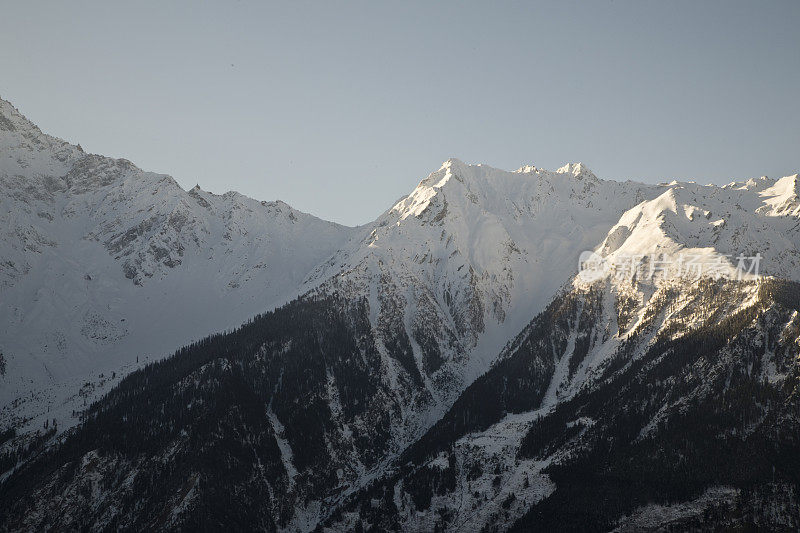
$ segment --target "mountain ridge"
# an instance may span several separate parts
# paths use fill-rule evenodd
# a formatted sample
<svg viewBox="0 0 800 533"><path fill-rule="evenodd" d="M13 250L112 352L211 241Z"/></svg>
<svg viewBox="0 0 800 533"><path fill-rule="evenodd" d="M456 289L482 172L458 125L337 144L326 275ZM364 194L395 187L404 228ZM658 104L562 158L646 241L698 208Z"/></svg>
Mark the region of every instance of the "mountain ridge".
<svg viewBox="0 0 800 533"><path fill-rule="evenodd" d="M372 223L350 229L316 220L279 202L258 202L232 191L217 196L195 187L186 192L168 175L144 172L128 161L89 154L67 142L44 134L8 102L3 102L4 129L0 138L6 157L0 167L9 196L21 202L20 207L8 207L7 214L29 212L28 217L5 218L10 249L0 283L6 288L32 267L27 260L53 248L52 222L91 212L97 221L70 235L66 242L99 242L121 267L125 279L141 286L164 281L186 261L221 243L239 242L236 249L223 246L228 279L208 271L204 286L218 286L217 291L229 292L254 283L261 273L294 268L264 269L267 262L253 258L252 241L261 238L245 219L261 211L283 233L298 220L313 224L316 239L321 229L341 235L304 262L307 272L281 282L288 287L284 296L273 295L233 314L238 318L196 328L194 337L184 336L139 350L164 355L176 345L213 330L231 326L290 297L319 287L347 284L357 293L370 295L374 322L380 317L377 291L383 278L402 283L392 306L412 310L380 319L386 323L403 324L414 347L416 368L442 370L439 382L452 382L446 388L429 383L425 388L443 408L460 389L491 366L492 356L537 313L569 278L581 251L595 248L626 211L660 194L674 194L676 189L691 189L694 196L719 196L725 189L763 199L759 214L777 214L771 200L791 211L791 188L787 179L738 182L723 188L681 183L655 185L599 180L583 163L570 163L553 172L529 166L508 172L451 158ZM128 336L129 327L119 326L119 312L112 321L94 307L85 314L84 325L70 336L82 343L87 336L105 349L108 339ZM787 228L768 229L769 240L783 244L770 259L788 267L778 274L792 277L800 264L796 249L779 234ZM70 335L50 334L51 321L44 316L35 328L39 349L61 352ZM25 323L25 300L39 300L29 291L16 297L19 304L6 307L6 325ZM79 274L73 295L85 290L80 284L92 277L91 268ZM16 347L5 345L7 367L13 373ZM269 255L286 248L286 244L263 242ZM438 355L421 355L421 345L434 342ZM215 229L206 221L222 216L223 229ZM66 262L78 265L84 258L69 257ZM162 201L157 205L150 201L151 192ZM120 225L120 209L129 213ZM421 344L412 330L427 339ZM420 322L440 322L437 328ZM63 288L50 288L55 297ZM116 370L107 365L100 373ZM636 232L633 226L619 230ZM546 239L530 238L545 233Z"/></svg>
<svg viewBox="0 0 800 533"><path fill-rule="evenodd" d="M625 443L619 454L640 454L638 435L658 434L681 413L653 408L658 401L680 406L683 392L708 403L699 412L727 434L734 430L712 397L725 392L723 376L739 376L737 396L753 387L776 403L764 416L786 416L796 376L797 310L791 304L800 272L800 215L794 207L797 177L751 180L721 187L682 182L655 185L599 179L581 162L551 172L531 166L510 172L450 159L371 223L348 229L293 210L283 202L258 202L233 192L217 195L195 188L185 191L166 175L143 172L130 162L88 155L66 143L19 136L16 114L0 133L7 156L0 165L0 214L9 229L0 236L0 248L13 264L1 289L2 350L7 359L1 422L19 432L0 444L3 483L0 496L16 503L0 514L0 522L21 527L168 528L233 523L270 529L451 528L456 524L503 528L552 523L552 508L572 493L564 477L588 467L568 455L608 458L593 439L608 435ZM693 278L666 270L647 275L654 258L673 259L695 254L717 269ZM611 270L589 280L581 279L581 254L589 250L606 262L627 262L636 272L628 279ZM688 391L672 385L678 377L699 378L692 365L711 366L723 361L712 387ZM645 406L630 423L605 399L617 395ZM735 254L761 255L763 270L741 280ZM636 374L657 376L655 389L641 388ZM591 498L575 517L574 527L591 514ZM621 517L611 510L598 518L610 527ZM652 496L665 504L662 488L649 484ZM707 355L690 351L699 344L715 347ZM731 494L709 484L712 497ZM474 464L483 457L492 471ZM505 477L509 490L495 487Z"/></svg>
<svg viewBox="0 0 800 533"><path fill-rule="evenodd" d="M43 133L7 102L2 102L3 129L0 133L0 212L3 267L0 271L1 319L0 352L4 353L5 375L0 377L0 420L30 426L49 411L58 411L64 427L75 421L72 413L110 384L109 374L120 377L151 357L162 357L177 346L219 330L234 327L261 311L288 300L306 272L350 238L353 229L321 220L278 202L258 202L237 193L214 195L196 188L186 192L170 176L143 171L128 161L84 153L79 147ZM170 328L164 327L152 313L155 309L174 320ZM86 398L78 392L98 388Z"/></svg>

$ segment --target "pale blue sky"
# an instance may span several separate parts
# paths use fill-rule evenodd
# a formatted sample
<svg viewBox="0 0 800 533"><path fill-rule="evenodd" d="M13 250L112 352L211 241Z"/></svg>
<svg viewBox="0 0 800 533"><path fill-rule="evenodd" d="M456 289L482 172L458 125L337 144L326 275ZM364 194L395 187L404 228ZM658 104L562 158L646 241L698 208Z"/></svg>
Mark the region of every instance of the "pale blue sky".
<svg viewBox="0 0 800 533"><path fill-rule="evenodd" d="M783 176L800 169L800 1L614 2L401 2L198 3L86 2L5 2L0 9L0 93L47 132L81 144L87 151L128 158L144 169L172 174L187 189L196 183L217 194L232 189L262 200L281 199L304 211L351 225L371 220L449 157L511 169L527 164L553 169L569 161L583 161L601 178L659 181L676 178L721 183L758 175Z"/></svg>

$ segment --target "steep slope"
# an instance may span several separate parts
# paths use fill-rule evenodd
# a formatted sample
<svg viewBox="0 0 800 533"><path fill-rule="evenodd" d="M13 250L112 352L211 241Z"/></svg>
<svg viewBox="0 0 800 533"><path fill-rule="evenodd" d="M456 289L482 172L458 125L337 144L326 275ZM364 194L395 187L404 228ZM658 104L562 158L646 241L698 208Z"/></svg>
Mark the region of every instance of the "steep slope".
<svg viewBox="0 0 800 533"><path fill-rule="evenodd" d="M796 283L764 278L765 273L797 280L798 222L793 210L773 210L776 185L795 178L764 179L722 188L672 183L666 190L626 211L595 248L595 258L604 265L587 278L582 272L504 349L495 365L466 389L446 414L423 437L408 448L386 476L346 500L325 524L331 530L359 528L430 530L438 529L505 530L516 524L524 529L594 529L697 526L705 521L713 527L797 527L796 501L800 469L795 459L800 338L797 322L800 291ZM736 459L770 452L752 468L741 468ZM673 469L682 454L692 457L691 465L678 472ZM751 270L753 256L760 256L760 270ZM778 502L767 510L762 503L773 497ZM710 426L697 432L699 419Z"/></svg>
<svg viewBox="0 0 800 533"><path fill-rule="evenodd" d="M800 284L776 281L752 282L708 279L693 287L671 281L652 291L637 292L637 286L619 286L606 281L567 291L530 324L496 366L470 386L429 433L407 450L389 475L350 498L327 520L325 530L371 529L424 530L610 530L618 526L623 530L676 527L793 529L800 525L796 499L800 485L798 395L800 391Z"/></svg>
<svg viewBox="0 0 800 533"><path fill-rule="evenodd" d="M705 280L694 286L668 279L653 287L602 282L567 290L525 329L486 375L470 385L440 422L393 465L392 427L399 414L390 384L374 380L382 370L382 356L370 332L369 303L324 296L301 298L226 335L210 338L130 376L87 413L85 423L58 445L24 465L0 487L0 522L11 528L184 528L232 526L311 530L321 521L332 531L368 528L413 530L507 528L516 522L581 529L613 525L626 516L630 527L652 519L652 506L684 502L682 519L699 521L707 507L717 514L721 525L793 525L798 466L796 459L798 358L800 354L799 289L793 282ZM742 474L732 475L731 460L761 450L766 438L775 452ZM707 465L704 476L692 477L698 465L676 472L670 466L682 452ZM779 502L769 517L759 510L759 501L770 498ZM612 506L601 506L596 494L615 494ZM605 467L613 480L625 474L623 485L607 485ZM722 451L725 461L707 462Z"/></svg>
<svg viewBox="0 0 800 533"><path fill-rule="evenodd" d="M314 269L280 269L301 296L227 334L212 336L135 372L82 414L84 423L61 437L45 431L23 449L11 433L0 433L0 462L5 480L0 490L0 525L12 529L189 529L227 527L274 529L467 529L548 526L564 514L563 527L635 527L655 521L659 512L692 523L697 507L710 506L719 527L759 524L792 526L795 516L782 504L769 516L754 514L765 497L796 504L795 464L787 460L784 474L766 483L767 467L794 454L797 358L797 288L790 282L765 281L764 273L796 280L800 239L794 178L752 180L720 187L681 183L650 185L601 181L579 163L551 172L527 166L513 173L449 160L371 225L342 233L354 236ZM96 164L78 151L57 194L59 228L75 213L95 214L71 238L87 248L69 260L98 256L126 287L161 303L146 318L172 321L198 309L236 318L225 306L272 285L259 253L305 242L304 232L283 241L302 216L279 205L261 205L230 194L218 197L196 190L169 196L170 180L101 157ZM676 474L670 467L681 455L656 454L660 438L686 455L733 457L758 450L768 435L777 451L741 478L715 463L703 477ZM648 276L654 257L699 256L705 276L665 269ZM578 274L579 258L589 249L604 263L634 265L630 280L613 267L590 279ZM605 474L642 488L640 496L625 491L605 510L595 494L619 489L603 480ZM258 240L264 231L250 226L264 208L265 224L286 224L271 242ZM693 437L680 429L688 412L714 429ZM761 271L739 273L736 256L761 254ZM116 286L96 301L129 310ZM16 264L37 266L38 252L14 249ZM631 463L659 471L658 480L637 480ZM724 409L732 405L746 413L747 429ZM207 285L183 284L199 278Z"/></svg>
<svg viewBox="0 0 800 533"><path fill-rule="evenodd" d="M624 211L658 192L662 187L601 181L581 164L567 165L554 173L528 166L512 173L480 165L468 165L452 158L366 229L364 240L353 240L310 276L306 288L369 300L372 329L394 383L399 403L407 407L397 428L399 440L406 444L440 416L467 384L488 369L503 346L544 306L576 270L580 253L600 241Z"/></svg>
<svg viewBox="0 0 800 533"><path fill-rule="evenodd" d="M344 501L325 523L328 529L495 530L520 529L594 529L697 526L790 528L797 527L796 498L800 480L796 441L800 335L797 323L800 290L795 282L765 280L764 273L798 280L797 259L799 240L797 215L790 209L774 209L775 190L794 177L777 180L761 179L722 188L674 183L625 212L595 248L595 256L608 267L595 276L579 276L505 348L491 370L468 387L447 413L390 468L385 476ZM763 461L744 469L736 461L754 454L764 455ZM682 454L693 458L688 466L676 472ZM752 257L758 255L760 269L752 270ZM697 419L710 426L699 432ZM763 501L777 500L768 510Z"/></svg>
<svg viewBox="0 0 800 533"><path fill-rule="evenodd" d="M771 208L776 193L787 197L785 183L795 178L753 180L722 187L673 182L656 186L599 180L582 164L571 164L553 172L526 166L513 173L451 159L365 230L365 239L352 241L312 274L305 287L370 300L370 322L401 405L408 406L396 431L401 442L408 443L446 410L464 388L494 363L496 355L552 298L575 274L582 251L595 249L609 264L626 268L635 260L639 274L673 275L662 263L665 255L682 264L683 276L706 275L751 278L760 274L800 280L800 221L796 214ZM758 268L752 268L755 255L759 254Z"/></svg>
<svg viewBox="0 0 800 533"><path fill-rule="evenodd" d="M62 426L71 424L71 414L100 390L139 364L165 356L176 347L213 332L230 328L291 298L306 275L358 231L327 222L295 210L281 202L259 202L232 192L219 196L195 188L186 192L171 177L142 171L128 161L87 154L77 147L42 133L8 103L0 100L0 349L4 362L0 383L0 422L39 427L42 415L58 419Z"/></svg>
<svg viewBox="0 0 800 533"><path fill-rule="evenodd" d="M724 187L702 186L690 183L672 184L663 193L628 210L611 230L597 252L611 263L622 263L626 258L644 256L660 260L663 253L677 260L682 253L689 275L695 275L697 268L688 266L689 261L711 268L715 264L720 265L719 274L731 273L722 264L735 268L739 266L739 257L761 256L759 273L787 279L800 279L800 215L790 209L775 208L776 187L783 190L785 183L794 183L796 175L776 180L764 179L750 181L743 185L735 184ZM789 201L784 193L778 200L783 207ZM750 265L747 261L743 266L747 270Z"/></svg>
<svg viewBox="0 0 800 533"><path fill-rule="evenodd" d="M88 526L94 529L182 527L192 529L231 527L272 529L291 525L307 530L315 524L324 501L341 489L344 482L364 473L362 464L373 465L387 453L390 420L385 389L371 378L380 371L381 360L369 331L367 301L351 302L331 297L298 299L271 313L260 316L234 332L209 338L129 376L101 403L88 410L85 423L60 446L26 465L3 486L1 521L6 527L73 529ZM32 504L33 487L44 506L41 512L24 517L16 512Z"/></svg>

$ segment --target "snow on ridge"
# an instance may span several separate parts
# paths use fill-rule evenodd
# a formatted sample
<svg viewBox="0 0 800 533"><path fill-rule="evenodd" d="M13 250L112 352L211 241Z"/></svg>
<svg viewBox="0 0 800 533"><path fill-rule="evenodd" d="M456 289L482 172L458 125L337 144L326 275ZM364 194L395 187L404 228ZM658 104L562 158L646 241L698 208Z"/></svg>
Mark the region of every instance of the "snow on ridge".
<svg viewBox="0 0 800 533"><path fill-rule="evenodd" d="M784 177L776 181L772 186L761 191L758 195L764 198L764 206L761 211L769 216L782 216L780 215L800 216L800 200L798 197L800 190L800 183L798 183L798 174Z"/></svg>
<svg viewBox="0 0 800 533"><path fill-rule="evenodd" d="M489 368L508 340L516 335L576 273L580 251L596 246L625 210L661 190L656 186L591 180L584 165L573 165L568 172L557 173L531 167L522 172L510 172L483 165L468 165L452 158L425 179L408 195L364 229L363 238L352 240L309 277L305 286L356 298L367 296L376 339L392 342L385 324L396 324L410 340L417 368L425 374L419 397L433 399L410 403L408 426L423 428L436 419L463 388ZM442 360L431 368L424 350L435 344Z"/></svg>
<svg viewBox="0 0 800 533"><path fill-rule="evenodd" d="M576 177L593 179L597 179L594 173L584 164L580 162L575 163L569 163L562 167L556 170L556 173L561 174L571 174Z"/></svg>
<svg viewBox="0 0 800 533"><path fill-rule="evenodd" d="M363 240L354 240L308 278L309 287L333 283L357 294L371 292L383 278L391 279L401 294L415 294L409 287L425 287L441 324L451 325L469 355L457 373L467 382L492 364L492 356L578 272L578 257L583 250L596 250L602 254L697 253L710 262L726 261L718 269L722 275L735 276L735 255L763 253L766 272L792 278L800 277L800 258L796 222L785 217L767 220L756 211L764 204L758 193L771 183L762 179L758 187L739 191L687 182L658 185L598 180L583 163L568 164L554 173L530 165L513 172L451 159L420 182L414 190L365 229ZM466 321L455 309L473 309L472 321Z"/></svg>
<svg viewBox="0 0 800 533"><path fill-rule="evenodd" d="M66 172L74 162L85 155L82 149L63 140L45 134L7 101L0 99L0 179L17 176L51 176Z"/></svg>
<svg viewBox="0 0 800 533"><path fill-rule="evenodd" d="M296 296L303 277L359 231L300 212L282 202L259 202L238 193L215 195L196 187L185 192L171 176L141 170L129 161L84 153L79 147L43 133L7 102L0 100L0 256L4 260L0 275L0 350L6 362L6 373L0 377L0 426L28 419L29 426L41 425L40 416L62 417L60 427L68 427L71 413L82 408L78 392L86 383L99 394L114 373L118 378L148 361L159 359L181 346L212 333L231 328Z"/></svg>
<svg viewBox="0 0 800 533"><path fill-rule="evenodd" d="M594 250L602 260L607 275L617 275L620 267L635 261L648 264L644 268L658 277L689 274L697 275L704 270L708 275L747 279L768 275L791 279L800 279L800 233L797 222L798 213L795 176L777 180L751 180L743 187L710 187L687 183L668 185L660 195L642 202L626 211Z"/></svg>
<svg viewBox="0 0 800 533"><path fill-rule="evenodd" d="M283 202L260 202L236 193L213 194L196 187L184 192L169 176L145 172L126 161L88 155L62 141L31 141L14 130L0 124L0 153L20 153L38 164L26 166L0 156L0 187L11 191L9 209L0 210L0 219L10 231L0 235L0 249L14 261L16 272L5 283L0 318L9 328L11 341L0 346L10 363L2 403L28 392L21 375L43 389L80 372L108 371L131 362L138 353L160 358L181 344L239 323L292 297L318 288L369 301L373 329L380 342L395 324L410 338L417 368L428 374L421 380L441 405L423 405L419 423L427 423L468 383L487 369L508 340L517 334L577 272L580 252L607 246L616 250L651 250L666 246L751 251L765 242L774 248L768 258L796 275L797 233L783 216L753 216L764 203L770 181L741 191L683 183L653 185L599 180L583 163L570 163L553 172L528 165L512 172L450 159L370 225L348 229L295 210ZM21 195L17 174L41 184L41 191ZM437 343L443 361L424 361L423 347ZM171 328L164 328L157 318L170 316ZM783 188L768 198L789 198ZM4 212L25 213L3 221Z"/></svg>

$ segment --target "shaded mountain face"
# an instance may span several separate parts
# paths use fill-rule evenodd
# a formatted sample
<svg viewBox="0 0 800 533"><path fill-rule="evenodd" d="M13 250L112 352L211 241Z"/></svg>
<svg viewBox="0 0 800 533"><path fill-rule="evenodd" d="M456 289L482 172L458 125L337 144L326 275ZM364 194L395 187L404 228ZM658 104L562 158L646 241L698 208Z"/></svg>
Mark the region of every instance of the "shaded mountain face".
<svg viewBox="0 0 800 533"><path fill-rule="evenodd" d="M140 370L131 364L93 391L88 386L66 404L83 423L63 434L50 429L53 417L64 430L63 413L49 414L43 401L8 405L3 420L17 421L30 405L44 406L26 428L45 427L24 437L0 433L0 523L11 529L240 528L306 530L395 529L498 529L553 526L604 529L693 524L704 519L719 527L792 525L796 490L794 464L787 461L784 475L766 480L767 467L794 450L790 432L774 436L780 426L793 431L797 357L797 290L798 268L797 176L712 186L683 183L650 185L599 180L580 163L551 172L526 166L513 173L451 159L374 222L355 230L332 225L278 203L262 204L231 193L219 197L197 189L182 191L169 177L141 172L128 162L92 156L48 136L5 108L11 128L0 132L15 157L3 177L17 203L0 211L15 229L3 239L15 266L1 294L17 295L17 308L1 306L16 334L0 340L15 365L49 357L51 331L72 331L60 345L84 347L84 329L100 348L70 351L63 360L95 370L141 355ZM575 272L584 249L613 264L637 258L645 270L654 256L690 255L715 268L713 275L691 277L677 271L620 280L611 270L588 280ZM775 437L775 453L744 477L711 461L702 477L697 472L701 459L680 463L683 457L734 459L758 449L767 434ZM159 354L203 332L217 331L292 298L290 303L258 316L237 330L199 340L158 363ZM761 256L761 271L739 276L736 255ZM76 302L90 305L101 317L83 320ZM82 403L117 383L109 394L84 410ZM757 505L769 497L782 502L769 514ZM3 382L30 390L8 370ZM703 434L691 426L699 419L709 426ZM106 332L126 324L120 339ZM660 475L638 480L649 468Z"/></svg>
<svg viewBox="0 0 800 533"><path fill-rule="evenodd" d="M11 477L4 486L3 502L19 499L20 506L4 506L4 523L12 528L80 528L92 523L92 528L168 528L213 529L221 526L272 529L289 526L308 529L319 519L322 504L389 453L390 422L398 417L398 406L393 406L385 387L373 378L380 373L381 357L370 334L367 301L354 302L332 297L298 299L277 311L258 317L231 334L211 337L131 375L86 414L86 421L52 456L26 465L26 473ZM25 507L47 500L49 508L36 516L23 517Z"/></svg>
<svg viewBox="0 0 800 533"><path fill-rule="evenodd" d="M471 385L425 436L408 448L384 478L366 487L335 510L324 524L326 530L374 529L423 530L630 530L677 528L794 530L800 525L798 509L800 403L800 284L773 280L759 283L708 280L694 286L670 283L647 295L636 288L604 282L563 293L520 334L497 364Z"/></svg>
<svg viewBox="0 0 800 533"><path fill-rule="evenodd" d="M42 133L7 102L0 101L0 346L5 362L0 380L0 422L41 427L44 418L59 418L63 427L72 421L71 413L110 383L146 361L161 358L182 344L234 326L293 297L303 278L358 230L319 220L280 202L259 202L232 192L219 196L196 188L186 192L169 176L142 171L128 161L87 154L77 147Z"/></svg>
<svg viewBox="0 0 800 533"><path fill-rule="evenodd" d="M402 404L393 403L392 382L374 378L381 373L381 355L370 332L369 303L328 296L303 297L228 334L211 337L130 376L86 413L84 423L59 443L19 466L0 488L1 520L9 529L105 529L251 527L266 529L395 530L553 528L577 530L674 526L793 528L800 524L796 497L800 472L797 455L800 336L800 285L792 282L707 280L690 287L673 280L655 288L602 282L565 291L524 329L489 372L472 383L429 431L400 454L392 440L392 426L402 418Z"/></svg>

